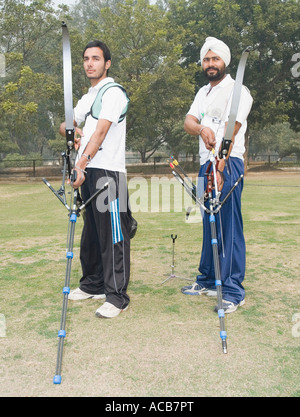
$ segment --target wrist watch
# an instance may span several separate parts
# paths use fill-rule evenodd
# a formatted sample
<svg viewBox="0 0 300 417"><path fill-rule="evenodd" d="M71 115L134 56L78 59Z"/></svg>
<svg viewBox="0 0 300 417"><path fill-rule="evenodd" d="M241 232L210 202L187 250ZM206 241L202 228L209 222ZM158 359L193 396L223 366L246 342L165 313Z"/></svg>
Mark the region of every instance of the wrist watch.
<svg viewBox="0 0 300 417"><path fill-rule="evenodd" d="M89 155L87 155L84 153L81 155L86 157L88 162L92 161L91 160L91 156Z"/></svg>

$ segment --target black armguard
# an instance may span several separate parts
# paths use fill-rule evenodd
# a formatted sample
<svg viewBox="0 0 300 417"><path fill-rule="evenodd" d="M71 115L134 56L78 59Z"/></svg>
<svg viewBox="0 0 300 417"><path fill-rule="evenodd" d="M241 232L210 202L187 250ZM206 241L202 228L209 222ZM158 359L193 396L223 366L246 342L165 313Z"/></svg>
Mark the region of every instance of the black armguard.
<svg viewBox="0 0 300 417"><path fill-rule="evenodd" d="M220 151L219 152L219 158L222 159L226 159L227 156L229 151L230 146L232 142L231 140L223 138Z"/></svg>

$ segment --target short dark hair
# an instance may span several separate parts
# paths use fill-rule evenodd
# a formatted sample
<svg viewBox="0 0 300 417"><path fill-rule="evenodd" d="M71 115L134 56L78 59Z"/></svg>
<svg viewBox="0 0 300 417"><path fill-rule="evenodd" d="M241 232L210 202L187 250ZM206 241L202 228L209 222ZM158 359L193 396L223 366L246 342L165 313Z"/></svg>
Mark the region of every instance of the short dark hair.
<svg viewBox="0 0 300 417"><path fill-rule="evenodd" d="M111 55L110 51L108 47L105 43L98 40L95 40L88 43L85 48L82 55L84 58L85 51L89 48L97 47L101 49L102 50L105 62L109 60L111 60Z"/></svg>

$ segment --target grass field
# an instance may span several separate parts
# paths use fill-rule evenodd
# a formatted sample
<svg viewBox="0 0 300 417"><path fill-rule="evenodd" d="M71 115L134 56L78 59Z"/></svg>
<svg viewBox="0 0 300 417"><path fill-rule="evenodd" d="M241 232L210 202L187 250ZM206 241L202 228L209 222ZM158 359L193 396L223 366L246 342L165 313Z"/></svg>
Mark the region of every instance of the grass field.
<svg viewBox="0 0 300 417"><path fill-rule="evenodd" d="M130 295L131 299L130 308L114 320L101 320L94 315L100 301L68 302L67 335L65 342L62 371L62 384L57 386L52 383L55 372L57 345L66 263L65 254L68 220L68 213L42 182L20 183L0 183L1 198L0 285L1 294L0 305L1 330L0 345L0 396L24 396L179 397L229 396L264 397L300 397L299 359L300 355L299 255L300 233L300 175L284 173L250 174L245 179L243 198L244 229L247 246L247 271L244 283L246 291L246 304L231 315L226 316L225 324L228 336L228 355L222 354L218 316L213 311L216 299L204 296L184 296L179 290L186 282L177 278L161 283L171 273L172 247L171 234L177 234L175 249L175 273L183 277L194 279L197 273L202 241L202 225L196 222L185 223L185 212L138 212L134 214L139 223L137 235L132 241ZM71 288L76 287L80 278L79 246L82 221L80 216L76 229Z"/></svg>

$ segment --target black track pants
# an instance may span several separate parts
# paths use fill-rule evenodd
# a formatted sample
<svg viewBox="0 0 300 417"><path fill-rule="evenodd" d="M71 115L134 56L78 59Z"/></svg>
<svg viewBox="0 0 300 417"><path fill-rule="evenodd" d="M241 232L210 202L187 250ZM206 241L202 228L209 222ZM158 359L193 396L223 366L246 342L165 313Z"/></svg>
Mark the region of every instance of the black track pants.
<svg viewBox="0 0 300 417"><path fill-rule="evenodd" d="M83 275L80 281L80 289L90 294L106 294L106 300L119 308L125 308L129 302L129 297L126 293L130 275L130 245L129 230L130 220L128 214L128 199L126 179L125 174L101 169L88 168L85 181L81 188L81 196L84 202L108 181L110 181L109 188L101 194L86 207L86 216L82 233L80 251L80 257Z"/></svg>

